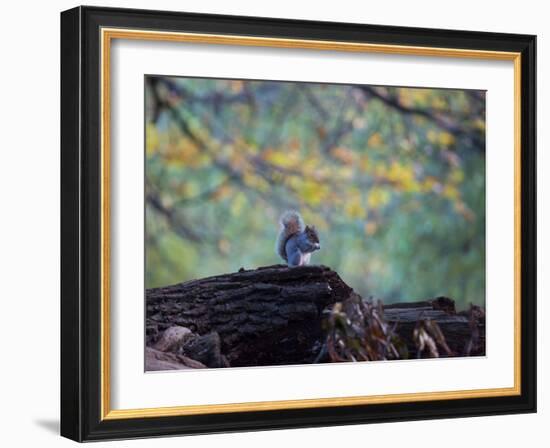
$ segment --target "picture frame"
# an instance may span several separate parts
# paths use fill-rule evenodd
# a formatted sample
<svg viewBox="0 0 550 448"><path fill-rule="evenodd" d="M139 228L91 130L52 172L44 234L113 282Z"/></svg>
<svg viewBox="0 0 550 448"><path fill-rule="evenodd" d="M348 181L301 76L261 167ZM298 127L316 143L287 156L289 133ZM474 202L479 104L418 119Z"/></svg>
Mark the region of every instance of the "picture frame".
<svg viewBox="0 0 550 448"><path fill-rule="evenodd" d="M61 13L61 435L77 441L81 441L320 426L536 412L536 36L526 35L290 20L92 7L78 7ZM111 128L111 72L113 68L111 45L116 39L148 42L195 43L204 47L230 45L259 52L267 48L358 54L402 55L410 58L433 57L482 61L507 61L513 64L513 82L509 92L514 104L513 136L514 160L513 197L502 198L513 202L513 237L507 242L514 249L513 325L513 367L513 386L433 392L417 392L363 396L317 397L307 399L258 401L121 409L112 409L111 344L112 317L111 286L117 279L111 271L111 247L119 236L111 232L114 202L111 198L112 168L111 140L116 131Z"/></svg>

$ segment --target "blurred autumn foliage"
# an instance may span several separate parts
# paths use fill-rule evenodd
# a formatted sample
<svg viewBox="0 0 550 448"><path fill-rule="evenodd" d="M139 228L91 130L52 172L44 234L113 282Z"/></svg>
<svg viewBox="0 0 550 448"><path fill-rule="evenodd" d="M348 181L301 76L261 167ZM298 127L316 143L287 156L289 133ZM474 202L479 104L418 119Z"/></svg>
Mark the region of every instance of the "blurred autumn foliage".
<svg viewBox="0 0 550 448"><path fill-rule="evenodd" d="M484 305L485 289L485 92L477 91L282 82L203 79L149 76L145 79L146 134L146 287L151 287L280 262L274 252L278 216L285 208L299 209L306 222L319 228L322 249L312 256L312 263L330 266L363 297L375 296L386 302L415 300L442 295L453 297L461 308L470 303Z"/></svg>

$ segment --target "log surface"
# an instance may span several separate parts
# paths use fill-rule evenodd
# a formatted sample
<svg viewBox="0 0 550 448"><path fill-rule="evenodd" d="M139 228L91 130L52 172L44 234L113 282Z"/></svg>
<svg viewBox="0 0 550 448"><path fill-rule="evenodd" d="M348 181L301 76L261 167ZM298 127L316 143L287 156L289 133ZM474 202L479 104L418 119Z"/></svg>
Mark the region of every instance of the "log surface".
<svg viewBox="0 0 550 448"><path fill-rule="evenodd" d="M174 353L197 360L209 367L306 364L318 361L326 336L323 326L325 318L324 312L338 302L345 302L354 291L334 271L324 266L304 266L290 269L282 264L250 270L243 269L235 273L215 276L165 287L148 289L146 293L146 346L156 348L169 344L161 339L168 328L183 327L189 330L173 333L183 338ZM476 339L472 345L472 323L468 313L457 313L452 299L442 298L414 303L391 304L384 306L384 319L395 326L395 332L406 343L410 358L418 356L413 334L418 322L430 319L439 325L453 354L460 357L470 343L470 355L485 355L485 335L484 320L475 323Z"/></svg>
<svg viewBox="0 0 550 448"><path fill-rule="evenodd" d="M153 345L164 330L175 325L185 327L201 335L214 332L220 335L221 351L231 366L281 365L313 362L322 342L322 312L327 306L346 299L352 290L341 279L337 273L324 266L305 266L294 268L278 265L248 271L244 269L236 273L216 276L187 282L171 286L146 290L146 312L147 318L146 331L147 345Z"/></svg>
<svg viewBox="0 0 550 448"><path fill-rule="evenodd" d="M389 304L384 306L384 317L388 322L396 325L396 331L406 343L411 358L417 357L417 349L413 337L413 332L419 321L424 320L430 320L436 322L445 337L445 341L455 356L464 354L467 350L467 345L473 343L469 356L485 356L485 319L480 319L472 323L468 312L456 312L454 300L444 297L439 297L432 300L418 302ZM478 336L472 341L473 328L474 324ZM445 352L440 355L446 356Z"/></svg>

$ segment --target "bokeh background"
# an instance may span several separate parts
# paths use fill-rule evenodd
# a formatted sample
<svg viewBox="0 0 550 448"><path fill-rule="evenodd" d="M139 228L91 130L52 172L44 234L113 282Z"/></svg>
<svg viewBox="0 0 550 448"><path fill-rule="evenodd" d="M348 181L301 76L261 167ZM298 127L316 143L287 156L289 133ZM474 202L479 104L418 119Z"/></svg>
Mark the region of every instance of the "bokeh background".
<svg viewBox="0 0 550 448"><path fill-rule="evenodd" d="M227 80L149 76L145 77L146 198L146 288L161 286L207 276L280 263L274 249L279 215L288 207L299 210L308 224L314 224L319 231L322 249L314 254L311 263L328 265L363 297L373 297L388 302L413 301L445 295L455 299L459 308L485 304L485 91L259 81Z"/></svg>

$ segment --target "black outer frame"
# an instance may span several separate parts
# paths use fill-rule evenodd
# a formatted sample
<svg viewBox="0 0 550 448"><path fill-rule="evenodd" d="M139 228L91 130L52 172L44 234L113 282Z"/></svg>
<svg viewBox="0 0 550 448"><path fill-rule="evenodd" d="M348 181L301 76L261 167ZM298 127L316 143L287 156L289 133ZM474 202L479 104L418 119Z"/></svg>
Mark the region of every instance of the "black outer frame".
<svg viewBox="0 0 550 448"><path fill-rule="evenodd" d="M61 418L61 435L77 441L150 437L157 436L321 426L426 419L536 412L536 76L536 36L525 35L322 22L90 7L78 7L61 13ZM521 228L521 395L516 396L317 408L115 420L100 420L100 307L101 303L100 266L100 131L100 27L119 27L123 28L339 41L346 41L436 47L521 52L521 199L522 205Z"/></svg>

